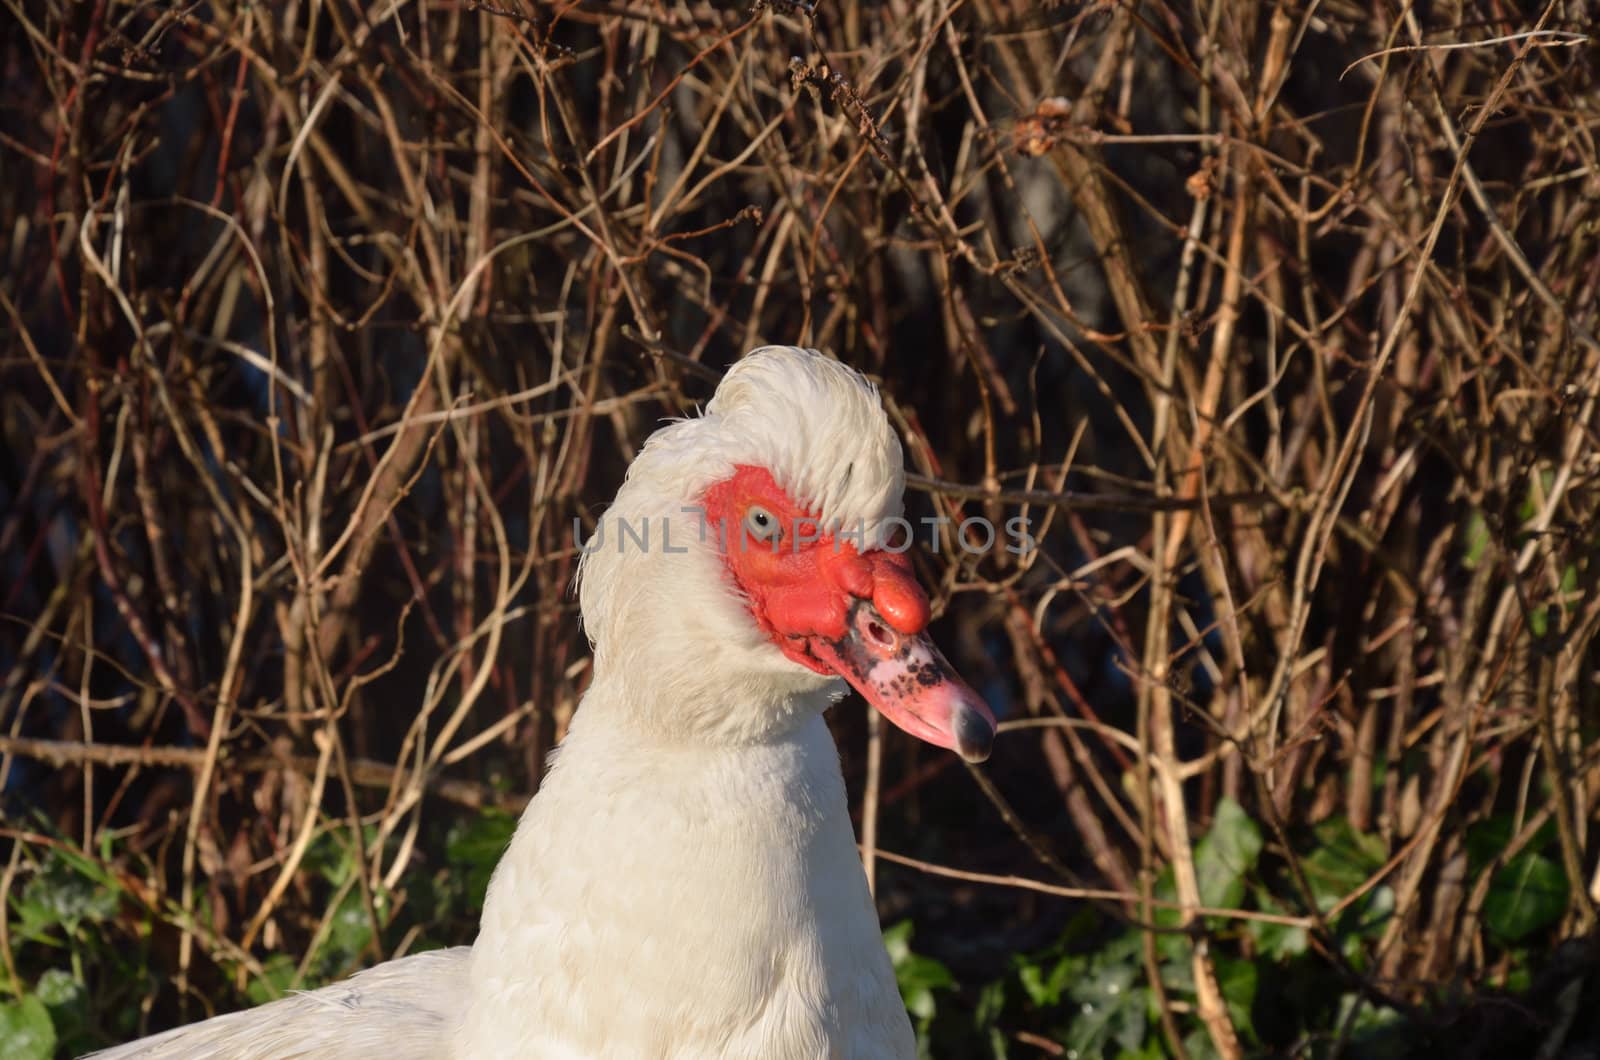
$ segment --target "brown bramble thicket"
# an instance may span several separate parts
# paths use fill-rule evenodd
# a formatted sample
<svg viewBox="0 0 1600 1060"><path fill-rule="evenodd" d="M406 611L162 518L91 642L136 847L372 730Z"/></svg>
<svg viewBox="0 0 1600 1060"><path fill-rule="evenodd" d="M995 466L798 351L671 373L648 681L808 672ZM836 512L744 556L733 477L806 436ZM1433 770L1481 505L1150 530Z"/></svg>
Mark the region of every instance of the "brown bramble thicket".
<svg viewBox="0 0 1600 1060"><path fill-rule="evenodd" d="M766 341L823 347L878 379L907 451L912 516L1030 518L1037 551L972 555L949 535L916 553L950 653L1009 721L992 762L977 773L846 706L834 720L883 910L987 952L1046 945L1079 894L1122 924L1184 924L1192 989L1173 997L1144 949L1167 1050L1195 1028L1223 1056L1246 1048L1217 982L1216 954L1249 951L1237 918L1265 915L1304 929L1336 988L1403 1009L1450 985L1503 983L1513 956L1483 928L1492 879L1532 844L1562 873L1565 909L1531 944L1596 938L1600 712L1600 417L1600 95L1595 0L1504 3L936 0L738 5L632 0L605 3L4 1L0 159L0 767L10 851L0 890L13 895L44 850L67 844L106 862L157 936L157 1024L205 1012L223 966L242 983L271 951L298 955L324 929L330 894L307 880L306 851L329 834L351 852L375 961L407 943L387 933L413 872L446 868L424 822L526 799L586 684L588 659L572 596L576 527L589 527L660 418L691 412L734 356ZM1240 907L1205 916L1193 851L1224 798L1259 823L1267 851ZM1383 863L1339 902L1317 904L1300 855L1318 824L1337 818L1381 845ZM1393 908L1357 959L1332 937L1341 911L1383 887ZM1472 828L1506 822L1489 858L1468 856ZM3 937L10 988L28 988Z"/></svg>

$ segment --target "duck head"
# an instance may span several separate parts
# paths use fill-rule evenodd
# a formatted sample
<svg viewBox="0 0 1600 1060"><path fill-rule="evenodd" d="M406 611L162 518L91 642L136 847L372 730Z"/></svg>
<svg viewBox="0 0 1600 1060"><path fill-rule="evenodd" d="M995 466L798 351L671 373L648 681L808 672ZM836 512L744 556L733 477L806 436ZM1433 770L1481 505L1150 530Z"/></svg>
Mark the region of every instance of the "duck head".
<svg viewBox="0 0 1600 1060"><path fill-rule="evenodd" d="M701 416L671 423L653 434L633 463L615 502L583 547L579 598L596 659L596 680L619 681L636 721L679 738L756 739L768 737L843 695L845 682L893 723L918 738L977 762L988 757L996 726L990 710L953 669L927 633L931 605L894 530L903 524L903 453L871 384L850 368L809 349L764 346L732 366Z"/></svg>

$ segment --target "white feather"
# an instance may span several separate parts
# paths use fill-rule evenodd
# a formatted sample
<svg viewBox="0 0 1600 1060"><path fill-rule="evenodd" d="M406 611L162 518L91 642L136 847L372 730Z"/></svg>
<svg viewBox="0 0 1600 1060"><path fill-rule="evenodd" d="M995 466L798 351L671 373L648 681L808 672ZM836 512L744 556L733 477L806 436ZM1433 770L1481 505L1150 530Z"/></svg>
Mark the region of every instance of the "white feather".
<svg viewBox="0 0 1600 1060"><path fill-rule="evenodd" d="M447 1056L465 1005L467 947L455 947L390 961L323 989L295 994L257 1008L218 1017L95 1054L95 1060L283 1060L322 1057L344 1060L434 1060Z"/></svg>
<svg viewBox="0 0 1600 1060"><path fill-rule="evenodd" d="M468 958L417 956L364 973L343 985L161 1036L155 1053L117 1051L110 1057L374 1057L366 1018L391 1007L411 1009L385 1060L413 1057L907 1058L915 1046L856 850L837 753L821 715L844 687L785 658L756 627L693 509L708 487L744 464L766 467L790 496L872 547L902 510L903 456L873 389L859 374L811 350L766 346L732 367L702 416L669 424L652 435L635 461L580 572L580 602L595 656L594 677L538 796L530 803L489 887L481 928ZM618 520L651 525L650 549L615 534ZM351 1014L349 1041L338 1036L341 1006ZM436 993L422 974L440 976Z"/></svg>

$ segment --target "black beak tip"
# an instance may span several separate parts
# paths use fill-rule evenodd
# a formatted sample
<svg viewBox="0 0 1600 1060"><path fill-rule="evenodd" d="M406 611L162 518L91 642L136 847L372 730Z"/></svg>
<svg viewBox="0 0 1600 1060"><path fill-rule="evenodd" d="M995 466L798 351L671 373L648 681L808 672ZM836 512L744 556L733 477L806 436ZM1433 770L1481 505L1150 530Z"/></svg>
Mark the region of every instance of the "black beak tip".
<svg viewBox="0 0 1600 1060"><path fill-rule="evenodd" d="M979 763L989 759L995 735L994 724L976 710L964 706L958 710L954 726L954 732L958 753L966 762Z"/></svg>

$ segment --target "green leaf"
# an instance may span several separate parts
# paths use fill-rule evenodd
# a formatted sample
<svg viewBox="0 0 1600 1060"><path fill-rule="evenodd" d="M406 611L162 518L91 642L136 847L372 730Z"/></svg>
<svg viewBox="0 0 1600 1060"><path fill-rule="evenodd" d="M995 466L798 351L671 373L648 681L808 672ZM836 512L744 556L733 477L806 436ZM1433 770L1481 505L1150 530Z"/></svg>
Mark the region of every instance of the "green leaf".
<svg viewBox="0 0 1600 1060"><path fill-rule="evenodd" d="M33 941L49 941L54 929L62 928L68 936L75 936L85 923L99 923L116 916L120 902L119 892L100 885L99 881L84 874L80 869L81 859L70 860L58 851L48 859L40 870L27 884L16 907L19 934Z"/></svg>
<svg viewBox="0 0 1600 1060"><path fill-rule="evenodd" d="M1210 1035L1204 1028L1200 1027L1187 1034L1183 1039L1185 1051L1190 1060L1218 1060L1219 1055Z"/></svg>
<svg viewBox="0 0 1600 1060"><path fill-rule="evenodd" d="M263 1004L282 997L286 995L296 975L298 963L286 953L274 953L262 961L262 974L252 977L246 986L245 994L254 1005Z"/></svg>
<svg viewBox="0 0 1600 1060"><path fill-rule="evenodd" d="M303 871L315 874L334 887L340 886L352 878L355 870L354 849L344 834L332 830L318 835L307 851L302 862Z"/></svg>
<svg viewBox="0 0 1600 1060"><path fill-rule="evenodd" d="M36 996L28 995L17 1001L0 1006L0 1055L12 1060L49 1060L54 1054L57 1041L56 1031L45 1003Z"/></svg>
<svg viewBox="0 0 1600 1060"><path fill-rule="evenodd" d="M1174 871L1171 865L1167 865L1159 872L1152 889L1152 896L1163 904L1153 907L1150 913L1150 921L1161 928L1179 928L1183 915L1179 906ZM1156 935L1155 942L1158 959L1164 964L1171 964L1181 967L1187 967L1191 942L1187 935L1178 931L1165 931ZM1163 980L1168 978L1164 973Z"/></svg>
<svg viewBox="0 0 1600 1060"><path fill-rule="evenodd" d="M1501 988L1513 994L1525 994L1531 989L1533 981L1532 968L1536 961L1524 950L1519 950L1514 952L1510 966L1505 975ZM1574 984L1581 986L1583 980L1573 980Z"/></svg>
<svg viewBox="0 0 1600 1060"><path fill-rule="evenodd" d="M1116 1055L1108 1047L1114 1043L1122 1051L1137 1051L1143 1048L1148 1027L1146 1012L1146 991L1135 984L1141 972L1137 964L1127 961L1104 960L1105 954L1099 954L1081 977L1073 981L1068 993L1077 1006L1063 1044L1080 1056Z"/></svg>
<svg viewBox="0 0 1600 1060"><path fill-rule="evenodd" d="M1023 961L1018 968L1018 978L1033 1005L1040 1008L1049 1008L1058 1004L1064 987L1081 973L1086 962L1083 958L1068 956L1060 959L1047 971L1042 963Z"/></svg>
<svg viewBox="0 0 1600 1060"><path fill-rule="evenodd" d="M1381 837L1357 831L1341 816L1323 822L1314 829L1317 845L1302 861L1302 866L1319 908L1326 911L1364 883L1386 861L1387 849Z"/></svg>
<svg viewBox="0 0 1600 1060"><path fill-rule="evenodd" d="M499 810L490 809L451 829L447 842L447 856L453 867L465 877L467 900L472 911L481 911L488 884L494 870L508 846L517 823L516 816Z"/></svg>
<svg viewBox="0 0 1600 1060"><path fill-rule="evenodd" d="M1007 999L1006 980L1001 978L984 985L980 990L974 1016L974 1025L980 1028L993 1027L1003 1015Z"/></svg>
<svg viewBox="0 0 1600 1060"><path fill-rule="evenodd" d="M1254 1039L1256 1034L1252 1018L1252 1012L1258 986L1258 970L1253 962L1219 955L1214 958L1214 965L1218 983L1234 1026L1242 1034Z"/></svg>
<svg viewBox="0 0 1600 1060"><path fill-rule="evenodd" d="M1475 570L1482 561L1488 546L1489 537L1487 523L1480 509L1473 509L1469 515L1464 534L1465 548L1462 563L1467 570Z"/></svg>
<svg viewBox="0 0 1600 1060"><path fill-rule="evenodd" d="M908 918L885 929L882 934L884 944L892 965L897 966L911 956L910 939L915 926Z"/></svg>
<svg viewBox="0 0 1600 1060"><path fill-rule="evenodd" d="M907 1010L921 1021L931 1020L937 1009L935 991L955 987L955 980L947 967L935 959L914 953L909 946L913 928L910 920L898 922L883 932L885 947L890 956L900 991Z"/></svg>
<svg viewBox="0 0 1600 1060"><path fill-rule="evenodd" d="M1245 876L1253 870L1263 846L1263 840L1258 826L1233 799L1224 797L1217 804L1215 817L1209 832L1196 846L1195 867L1201 902L1205 905L1217 908L1236 908L1244 898Z"/></svg>
<svg viewBox="0 0 1600 1060"><path fill-rule="evenodd" d="M1529 629L1534 637L1541 638L1546 635L1549 627L1549 610L1544 607L1535 606L1528 611L1528 621Z"/></svg>
<svg viewBox="0 0 1600 1060"><path fill-rule="evenodd" d="M1281 960L1304 953L1308 945L1308 935L1306 927L1255 920L1247 922L1247 931L1255 940L1257 952L1266 957ZM1267 897L1259 902L1262 912L1287 915L1288 909Z"/></svg>
<svg viewBox="0 0 1600 1060"><path fill-rule="evenodd" d="M333 962L329 972L336 975L348 964L358 959L372 938L373 925L359 891L353 887L344 897L330 921L325 946L318 956L321 960Z"/></svg>
<svg viewBox="0 0 1600 1060"><path fill-rule="evenodd" d="M911 989L924 989L929 990L949 988L955 986L955 980L951 972L942 962L930 957L912 954L896 968L897 981L904 987Z"/></svg>
<svg viewBox="0 0 1600 1060"><path fill-rule="evenodd" d="M63 969L53 968L45 971L40 977L33 993L47 1008L60 1046L71 1056L95 1045L92 1033L88 992L83 983L70 972Z"/></svg>
<svg viewBox="0 0 1600 1060"><path fill-rule="evenodd" d="M33 993L48 1007L53 1009L75 1003L83 997L83 985L69 972L62 969L49 969L42 974Z"/></svg>
<svg viewBox="0 0 1600 1060"><path fill-rule="evenodd" d="M1347 1028L1351 1041L1359 1045L1357 1055L1372 1060L1404 1060L1419 1055L1417 1042L1409 1037L1410 1025L1400 1013L1392 1009L1374 1006L1357 994L1347 994L1340 997L1335 1025Z"/></svg>
<svg viewBox="0 0 1600 1060"><path fill-rule="evenodd" d="M1511 814L1503 813L1476 821L1469 826L1465 834L1465 845L1468 856L1469 869L1475 871L1480 870L1496 858L1506 847L1515 833L1515 822ZM1543 846L1536 839L1531 845L1535 847Z"/></svg>
<svg viewBox="0 0 1600 1060"><path fill-rule="evenodd" d="M1566 875L1561 866L1539 854L1526 851L1512 859L1496 873L1484 905L1485 924L1491 932L1505 942L1516 942L1556 922L1565 913L1570 893Z"/></svg>

